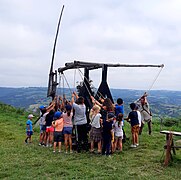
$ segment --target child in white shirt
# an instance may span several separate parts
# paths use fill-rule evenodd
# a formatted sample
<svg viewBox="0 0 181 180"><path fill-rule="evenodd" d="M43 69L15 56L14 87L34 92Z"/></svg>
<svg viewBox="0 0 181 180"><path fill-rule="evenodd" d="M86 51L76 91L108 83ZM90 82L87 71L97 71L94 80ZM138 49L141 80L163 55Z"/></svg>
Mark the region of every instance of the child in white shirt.
<svg viewBox="0 0 181 180"><path fill-rule="evenodd" d="M123 128L122 130L123 124L123 114L121 113L119 113L116 119L116 120L113 125L114 131L114 140L115 138L114 143L114 153L118 145L120 152L122 152L122 146L123 132Z"/></svg>

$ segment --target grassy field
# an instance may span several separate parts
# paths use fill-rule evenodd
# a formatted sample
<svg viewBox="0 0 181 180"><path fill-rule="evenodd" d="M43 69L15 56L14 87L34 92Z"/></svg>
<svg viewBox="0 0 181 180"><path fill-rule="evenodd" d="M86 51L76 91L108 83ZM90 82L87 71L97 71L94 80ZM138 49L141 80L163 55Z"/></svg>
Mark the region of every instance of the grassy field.
<svg viewBox="0 0 181 180"><path fill-rule="evenodd" d="M23 114L23 112L6 106L0 106L0 179L75 179L141 179L169 180L181 178L181 150L177 150L176 154L173 158L173 162L167 167L163 167L163 161L165 154L162 146L165 144L165 135L159 133L160 129L159 124L155 122L153 126L154 131L150 137L147 133L147 127L145 126L143 133L140 137L140 146L134 149L130 149L130 140L123 144L123 152L120 154L116 153L111 158L88 153L76 154L77 153L70 154L60 153L53 154L52 149L38 146L38 130L36 130L33 136L33 143L28 145L24 144L25 134L25 123L27 114ZM126 124L125 130L128 137L130 137L129 125ZM172 130L181 130L180 124L172 128Z"/></svg>

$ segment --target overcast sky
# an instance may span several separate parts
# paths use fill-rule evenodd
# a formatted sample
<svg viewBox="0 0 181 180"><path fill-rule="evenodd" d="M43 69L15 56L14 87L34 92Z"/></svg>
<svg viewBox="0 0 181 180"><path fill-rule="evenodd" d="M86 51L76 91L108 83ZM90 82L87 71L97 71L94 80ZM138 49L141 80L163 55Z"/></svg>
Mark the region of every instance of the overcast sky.
<svg viewBox="0 0 181 180"><path fill-rule="evenodd" d="M48 83L48 76L53 46L58 20L63 3L65 5L56 50L54 69L61 67L67 62L71 62L75 60L92 62L130 64L164 64L165 66L153 86L152 85L159 72L160 68L110 68L108 72L108 83L111 88L134 89L141 89L146 90L150 88L154 89L175 90L181 90L181 75L181 11L181 0L90 0L27 0L0 0L0 86L17 87L29 87L35 86L42 87L46 87ZM70 86L74 86L74 73L76 81L81 81L80 73L69 70L64 73L67 78ZM90 73L91 78L95 87L98 87L101 79L101 70L95 70Z"/></svg>

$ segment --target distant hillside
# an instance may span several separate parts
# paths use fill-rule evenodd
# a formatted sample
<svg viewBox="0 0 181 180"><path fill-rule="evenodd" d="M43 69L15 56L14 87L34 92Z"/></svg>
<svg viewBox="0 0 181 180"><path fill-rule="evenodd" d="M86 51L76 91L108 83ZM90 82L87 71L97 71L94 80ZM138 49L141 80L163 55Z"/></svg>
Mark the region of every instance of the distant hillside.
<svg viewBox="0 0 181 180"><path fill-rule="evenodd" d="M51 99L46 97L47 90L48 89L44 87L40 87L18 88L10 88L0 87L0 101L7 104L17 107L28 109L29 108L37 107L41 104L49 105L48 104ZM181 117L181 91L171 91L159 90L149 91L148 101L149 100L153 114L155 115L173 117ZM120 97L124 100L125 104L125 110L126 114L130 111L129 106L129 104L139 98L144 92L144 91L139 90L117 89L111 89L112 94L115 102L118 97ZM65 89L65 93L67 93L67 97L70 97L70 91ZM59 93L63 93L59 90L58 91Z"/></svg>

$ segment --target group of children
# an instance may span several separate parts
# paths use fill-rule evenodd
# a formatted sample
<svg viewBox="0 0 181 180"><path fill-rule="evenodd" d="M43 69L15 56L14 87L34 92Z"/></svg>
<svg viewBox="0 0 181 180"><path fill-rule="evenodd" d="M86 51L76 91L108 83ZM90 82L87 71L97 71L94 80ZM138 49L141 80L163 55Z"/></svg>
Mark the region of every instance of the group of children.
<svg viewBox="0 0 181 180"><path fill-rule="evenodd" d="M58 152L61 152L61 144L64 140L66 151L67 154L68 150L68 146L70 149L70 153L72 153L72 127L73 129L72 118L73 115L72 110L72 106L66 104L65 108L65 112L56 111L52 109L48 112L46 108L47 107L41 106L39 107L41 114L39 121L40 127L40 141L39 145L41 146L52 147L52 144L54 149L53 152L57 151L56 150L57 145L58 147ZM26 123L26 132L27 136L25 140L25 143L32 142L33 128L32 118L35 117L31 114L30 114Z"/></svg>
<svg viewBox="0 0 181 180"><path fill-rule="evenodd" d="M64 140L65 147L65 151L67 154L69 147L72 154L72 134L73 126L75 129L77 152L80 153L83 149L89 152L88 137L89 133L90 145L90 152L93 153L95 152L94 148L96 143L97 147L97 153L100 154L109 156L110 154L115 152L117 148L121 153L122 149L122 141L124 137L124 120L128 121L131 125L132 141L131 147L134 148L139 145L139 138L138 134L143 123L141 114L139 110L138 111L139 106L135 102L130 104L131 111L128 116L129 117L124 118L124 111L123 100L120 98L117 99L117 104L113 104L109 98L104 99L100 101L95 100L94 97L91 97L93 106L89 113L89 117L91 126L90 132L88 132L87 127L88 122L86 115L86 108L84 102L84 98L79 96L75 93L73 93L71 102L64 102L60 103L59 107L55 109L55 103L51 103L52 108L47 108L43 106L39 107L41 114L39 122L40 126L40 141L39 145L51 147L53 143L53 152L55 152L58 145L58 152L61 152L61 145ZM24 142L31 142L31 137L33 133L32 120L34 116L30 114L26 123L27 127L26 130L27 136ZM141 97L145 98L146 96Z"/></svg>

